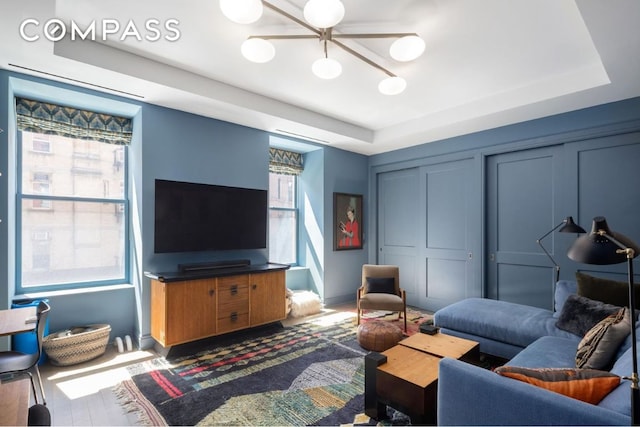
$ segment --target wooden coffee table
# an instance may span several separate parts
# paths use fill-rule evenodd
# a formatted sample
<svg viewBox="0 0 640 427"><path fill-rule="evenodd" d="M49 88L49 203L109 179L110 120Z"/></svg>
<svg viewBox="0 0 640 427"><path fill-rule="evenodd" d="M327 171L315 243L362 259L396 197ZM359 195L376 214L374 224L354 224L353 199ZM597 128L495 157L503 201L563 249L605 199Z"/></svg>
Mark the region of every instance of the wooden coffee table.
<svg viewBox="0 0 640 427"><path fill-rule="evenodd" d="M479 344L476 342L440 333L433 335L418 333L401 341L395 346L381 353L370 352L365 358L365 414L376 419L386 418L386 404L411 417L412 423L436 424L436 398L439 362L444 356L464 360L470 360L479 355Z"/></svg>

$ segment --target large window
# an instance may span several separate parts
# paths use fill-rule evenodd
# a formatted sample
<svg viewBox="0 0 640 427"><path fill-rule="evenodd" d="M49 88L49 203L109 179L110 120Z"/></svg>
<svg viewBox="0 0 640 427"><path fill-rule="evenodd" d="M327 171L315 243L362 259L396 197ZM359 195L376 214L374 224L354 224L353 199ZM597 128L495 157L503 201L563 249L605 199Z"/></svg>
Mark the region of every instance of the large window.
<svg viewBox="0 0 640 427"><path fill-rule="evenodd" d="M297 192L298 178L303 170L302 157L300 153L270 147L269 178L269 261L287 264L297 264L298 242L298 207Z"/></svg>
<svg viewBox="0 0 640 427"><path fill-rule="evenodd" d="M42 129L23 117L19 113L30 114L18 106L18 177L16 213L19 225L16 230L17 252L17 293L119 283L128 281L128 263L127 232L128 228L126 191L127 187L126 145L110 140L102 141L86 133L74 137L74 131L68 124L61 133L54 129ZM79 111L66 108L65 112ZM57 126L46 122L44 126Z"/></svg>
<svg viewBox="0 0 640 427"><path fill-rule="evenodd" d="M297 194L297 176L274 173L270 173L269 178L269 261L287 264L297 264L297 224L298 214L296 192Z"/></svg>

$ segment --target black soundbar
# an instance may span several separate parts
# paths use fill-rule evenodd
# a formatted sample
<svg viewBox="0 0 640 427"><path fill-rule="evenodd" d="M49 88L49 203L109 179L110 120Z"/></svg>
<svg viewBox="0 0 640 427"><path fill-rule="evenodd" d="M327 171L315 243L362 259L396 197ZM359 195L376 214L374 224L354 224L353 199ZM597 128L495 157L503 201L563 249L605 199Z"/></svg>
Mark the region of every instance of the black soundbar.
<svg viewBox="0 0 640 427"><path fill-rule="evenodd" d="M242 259L238 260L230 260L198 263L178 264L178 268L180 272L184 273L200 271L220 269L229 268L246 267L250 265L250 260L246 259Z"/></svg>

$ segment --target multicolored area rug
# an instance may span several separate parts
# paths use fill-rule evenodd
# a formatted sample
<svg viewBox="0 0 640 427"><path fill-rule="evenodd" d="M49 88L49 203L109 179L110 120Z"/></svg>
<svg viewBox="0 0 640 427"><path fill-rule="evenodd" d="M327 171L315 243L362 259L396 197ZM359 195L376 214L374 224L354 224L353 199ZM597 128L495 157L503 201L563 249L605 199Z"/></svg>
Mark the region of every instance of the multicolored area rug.
<svg viewBox="0 0 640 427"><path fill-rule="evenodd" d="M341 312L319 317L297 325L276 330L265 328L236 336L232 335L213 340L199 351L183 356L165 358L161 357L129 367L131 379L120 384L116 390L126 409L139 413L141 425L339 425L347 424L376 425L376 421L364 416L364 356L368 352L357 345L354 313ZM407 424L409 420L401 418L400 423ZM396 423L393 418L384 424Z"/></svg>
<svg viewBox="0 0 640 427"><path fill-rule="evenodd" d="M433 323L433 315L408 307L407 308L407 330L405 334L409 336L419 332L419 327L423 322L428 324ZM389 322L397 326L401 329L404 329L404 322L397 312L379 311L365 311L361 317L361 321L382 320Z"/></svg>

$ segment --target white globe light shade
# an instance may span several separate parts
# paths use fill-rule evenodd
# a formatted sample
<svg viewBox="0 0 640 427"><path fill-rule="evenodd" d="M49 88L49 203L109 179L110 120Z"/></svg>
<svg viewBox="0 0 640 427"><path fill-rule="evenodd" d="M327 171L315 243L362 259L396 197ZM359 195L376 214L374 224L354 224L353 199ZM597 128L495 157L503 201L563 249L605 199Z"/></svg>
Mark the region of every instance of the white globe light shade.
<svg viewBox="0 0 640 427"><path fill-rule="evenodd" d="M303 11L304 17L307 22L312 25L319 28L330 28L338 24L343 19L345 12L344 6L340 0L309 0L306 4Z"/></svg>
<svg viewBox="0 0 640 427"><path fill-rule="evenodd" d="M407 85L406 81L403 78L395 76L396 77L389 77L383 80L379 83L378 88L381 93L385 95L395 95L400 93L404 91Z"/></svg>
<svg viewBox="0 0 640 427"><path fill-rule="evenodd" d="M405 36L398 39L390 46L390 54L392 58L398 61L403 62L411 61L421 56L425 49L425 42L420 37L413 35Z"/></svg>
<svg viewBox="0 0 640 427"><path fill-rule="evenodd" d="M329 58L322 58L315 61L312 65L312 70L315 75L320 78L325 79L332 79L338 77L342 72L342 68L341 64L337 61L333 59Z"/></svg>
<svg viewBox="0 0 640 427"><path fill-rule="evenodd" d="M275 48L269 41L259 38L251 38L244 41L241 46L241 52L244 57L250 61L257 63L264 63L270 61L275 55Z"/></svg>
<svg viewBox="0 0 640 427"><path fill-rule="evenodd" d="M227 18L236 23L243 24L249 24L257 21L262 16L263 10L263 5L261 0L220 0L220 9Z"/></svg>

